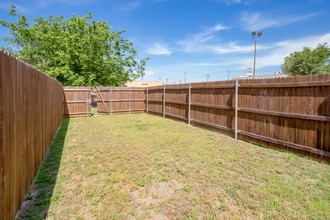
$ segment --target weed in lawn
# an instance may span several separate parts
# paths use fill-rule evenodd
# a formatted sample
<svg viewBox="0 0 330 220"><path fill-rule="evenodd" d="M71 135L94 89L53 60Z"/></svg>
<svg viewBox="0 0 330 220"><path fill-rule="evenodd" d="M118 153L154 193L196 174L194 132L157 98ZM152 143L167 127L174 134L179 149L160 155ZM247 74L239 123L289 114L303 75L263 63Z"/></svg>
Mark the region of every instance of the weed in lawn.
<svg viewBox="0 0 330 220"><path fill-rule="evenodd" d="M197 215L192 211L185 211L183 214L184 219L187 220L192 220L197 219Z"/></svg>
<svg viewBox="0 0 330 220"><path fill-rule="evenodd" d="M189 184L184 184L183 189L185 192L189 192L191 190L192 186Z"/></svg>

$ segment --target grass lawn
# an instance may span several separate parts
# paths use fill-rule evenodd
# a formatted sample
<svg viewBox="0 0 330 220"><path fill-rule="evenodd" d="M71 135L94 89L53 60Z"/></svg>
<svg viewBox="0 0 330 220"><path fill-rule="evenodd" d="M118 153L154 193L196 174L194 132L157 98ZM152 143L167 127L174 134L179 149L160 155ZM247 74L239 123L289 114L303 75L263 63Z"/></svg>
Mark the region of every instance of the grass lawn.
<svg viewBox="0 0 330 220"><path fill-rule="evenodd" d="M97 115L90 118L67 119L63 122L50 151L40 170L17 219L187 219L330 219L330 165L292 154L264 148L241 141L236 141L231 137L159 117L143 114L107 116Z"/></svg>

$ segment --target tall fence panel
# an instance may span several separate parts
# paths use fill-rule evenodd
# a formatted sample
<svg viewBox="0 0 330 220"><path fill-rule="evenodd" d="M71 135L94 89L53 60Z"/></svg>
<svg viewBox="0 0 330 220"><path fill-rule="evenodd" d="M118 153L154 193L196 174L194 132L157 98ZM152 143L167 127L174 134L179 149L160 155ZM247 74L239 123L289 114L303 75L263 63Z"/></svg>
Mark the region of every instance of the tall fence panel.
<svg viewBox="0 0 330 220"><path fill-rule="evenodd" d="M234 109L235 81L225 81L223 82L197 83L191 84L191 123L193 124L211 127L213 128L222 130L224 132L234 132Z"/></svg>
<svg viewBox="0 0 330 220"><path fill-rule="evenodd" d="M97 112L100 113L112 114L113 113L123 113L142 112L146 112L146 91L144 88L118 87L102 87L97 89Z"/></svg>
<svg viewBox="0 0 330 220"><path fill-rule="evenodd" d="M65 87L64 88L64 104L63 102L64 110L64 116L67 117L71 117L90 116L91 114L91 88L89 87L76 87L78 86L72 87L74 86L68 87L69 86Z"/></svg>
<svg viewBox="0 0 330 220"><path fill-rule="evenodd" d="M148 113L156 114L159 115L163 115L163 104L164 92L163 94L164 87L162 86L158 86L156 87L152 87L148 88Z"/></svg>
<svg viewBox="0 0 330 220"><path fill-rule="evenodd" d="M148 113L160 115L185 121L189 124L208 127L220 130L231 135L238 135L240 139L248 140L265 145L288 149L309 155L316 155L330 159L330 74L322 74L318 75L282 78L237 80L237 88L235 80L215 82L185 84L181 85L167 85L148 88Z"/></svg>
<svg viewBox="0 0 330 220"><path fill-rule="evenodd" d="M0 52L0 84L1 88L0 97L0 180L0 219L14 219L15 216L36 174L41 163L49 149L53 137L63 118L63 89L61 84L52 78L27 65L13 57L1 51Z"/></svg>
<svg viewBox="0 0 330 220"><path fill-rule="evenodd" d="M243 80L239 82L238 132L242 138L251 138L263 144L278 145L309 153L313 153L329 157L330 145L330 74L319 75L274 79L252 80Z"/></svg>

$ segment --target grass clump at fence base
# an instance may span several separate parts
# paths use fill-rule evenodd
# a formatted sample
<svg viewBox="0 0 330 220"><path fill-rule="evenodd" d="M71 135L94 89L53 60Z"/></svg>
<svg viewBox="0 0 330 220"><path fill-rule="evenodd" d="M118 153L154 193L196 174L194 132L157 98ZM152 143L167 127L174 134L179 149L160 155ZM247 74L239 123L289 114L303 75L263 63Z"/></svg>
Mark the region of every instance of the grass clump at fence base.
<svg viewBox="0 0 330 220"><path fill-rule="evenodd" d="M199 219L237 218L316 219L330 219L330 165L292 154L259 147L242 141L236 141L230 137L213 132L189 126L185 124L149 115L132 115L96 116L89 118L71 119L65 136L58 135L52 147L52 151L43 165L32 188L37 195L27 209L23 210L19 218L28 218L71 219ZM49 183L48 178L43 178L44 172L58 175ZM56 159L56 150L61 157ZM57 140L62 147L56 147Z"/></svg>

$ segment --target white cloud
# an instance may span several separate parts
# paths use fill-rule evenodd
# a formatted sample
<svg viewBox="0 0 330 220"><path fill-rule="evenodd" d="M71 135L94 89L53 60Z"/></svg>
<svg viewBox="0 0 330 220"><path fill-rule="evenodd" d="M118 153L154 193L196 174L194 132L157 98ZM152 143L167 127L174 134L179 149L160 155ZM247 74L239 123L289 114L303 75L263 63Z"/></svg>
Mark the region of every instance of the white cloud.
<svg viewBox="0 0 330 220"><path fill-rule="evenodd" d="M225 66L228 64L225 62L197 62L195 63L190 63L189 66L193 66L204 67L221 66ZM187 63L186 65L188 65Z"/></svg>
<svg viewBox="0 0 330 220"><path fill-rule="evenodd" d="M170 55L172 53L169 47L166 45L162 43L153 43L150 47L146 49L146 53L150 55Z"/></svg>
<svg viewBox="0 0 330 220"><path fill-rule="evenodd" d="M257 68L260 68L272 66L281 66L284 62L284 58L290 54L296 51L301 51L304 47L308 47L315 48L319 44L327 43L330 44L330 33L325 34L317 36L310 36L302 38L297 39L278 42L275 43L271 46L272 50L265 53L259 54L259 47L257 53ZM243 67L251 67L253 63L253 59L250 57L243 57L245 58L233 59L230 63L240 65Z"/></svg>
<svg viewBox="0 0 330 220"><path fill-rule="evenodd" d="M124 11L132 11L140 8L145 4L149 3L154 4L158 4L169 1L167 0L133 0L126 2L120 6L119 10Z"/></svg>
<svg viewBox="0 0 330 220"><path fill-rule="evenodd" d="M177 43L180 47L182 51L187 52L196 52L205 50L210 45L206 44L211 41L216 39L216 35L219 31L229 29L229 28L221 24L218 24L211 27L206 28L202 31L198 33L189 35L187 36L182 40L177 41Z"/></svg>
<svg viewBox="0 0 330 220"><path fill-rule="evenodd" d="M262 30L273 27L278 27L288 25L294 23L300 22L306 20L310 18L318 15L317 13L313 13L305 15L294 15L284 16L268 17L260 13L255 13L243 12L241 18L241 23L243 27L243 29L250 31L255 30Z"/></svg>
<svg viewBox="0 0 330 220"><path fill-rule="evenodd" d="M18 13L27 14L31 14L31 10L24 6L20 4L15 3L16 9L16 10ZM0 3L0 8L1 8L8 11L8 13L10 9L10 5L13 3Z"/></svg>
<svg viewBox="0 0 330 220"><path fill-rule="evenodd" d="M149 77L155 75L156 72L154 70L148 69L145 71L145 77Z"/></svg>
<svg viewBox="0 0 330 220"><path fill-rule="evenodd" d="M241 45L237 42L233 42L219 43L219 37L216 35L219 31L228 29L228 27L221 25L215 25L207 28L203 31L199 33L193 35L189 35L182 40L176 42L179 47L178 51L183 51L189 53L203 52L219 54L238 53L248 53L254 50L254 45ZM258 50L264 50L270 48L274 46L268 45L262 45L264 46L259 46Z"/></svg>
<svg viewBox="0 0 330 220"><path fill-rule="evenodd" d="M228 5L240 3L242 3L242 0L211 0L214 2L220 3L224 3Z"/></svg>
<svg viewBox="0 0 330 220"><path fill-rule="evenodd" d="M222 1L228 5L239 3L243 2L241 1L243 0L224 0Z"/></svg>
<svg viewBox="0 0 330 220"><path fill-rule="evenodd" d="M54 4L59 4L68 5L72 6L83 5L91 3L98 1L99 0L83 0L85 1L77 0L70 0L72 1L64 0L51 0L43 1L45 0L40 0L38 1L38 5L40 8L44 8Z"/></svg>
<svg viewBox="0 0 330 220"><path fill-rule="evenodd" d="M135 1L131 1L127 3L120 8L120 10L125 11L131 11L135 10L139 8L143 5L144 1L142 0L133 0Z"/></svg>
<svg viewBox="0 0 330 220"><path fill-rule="evenodd" d="M253 45L249 46L239 45L237 43L233 42L228 42L230 43L220 45L216 45L211 48L213 52L220 54L233 53L246 53L250 52L254 50L254 46Z"/></svg>
<svg viewBox="0 0 330 220"><path fill-rule="evenodd" d="M212 2L221 3L225 4L229 6L235 4L243 4L247 5L252 3L255 1L253 0L211 0Z"/></svg>

